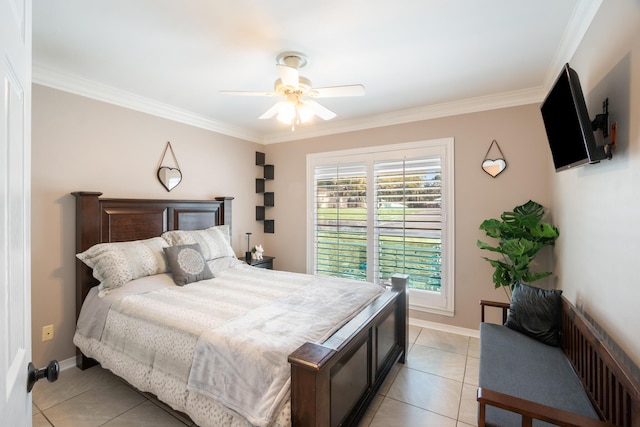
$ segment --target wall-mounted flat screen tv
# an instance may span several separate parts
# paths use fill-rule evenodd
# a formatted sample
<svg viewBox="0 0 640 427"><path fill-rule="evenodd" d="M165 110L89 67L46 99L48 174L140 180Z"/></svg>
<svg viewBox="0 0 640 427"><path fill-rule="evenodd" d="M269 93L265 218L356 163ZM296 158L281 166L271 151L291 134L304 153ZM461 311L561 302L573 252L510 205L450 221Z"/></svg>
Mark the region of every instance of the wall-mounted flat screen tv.
<svg viewBox="0 0 640 427"><path fill-rule="evenodd" d="M596 141L577 73L566 63L561 72L541 106L541 111L556 171L564 170L589 163L596 163L606 158L604 147L596 145Z"/></svg>

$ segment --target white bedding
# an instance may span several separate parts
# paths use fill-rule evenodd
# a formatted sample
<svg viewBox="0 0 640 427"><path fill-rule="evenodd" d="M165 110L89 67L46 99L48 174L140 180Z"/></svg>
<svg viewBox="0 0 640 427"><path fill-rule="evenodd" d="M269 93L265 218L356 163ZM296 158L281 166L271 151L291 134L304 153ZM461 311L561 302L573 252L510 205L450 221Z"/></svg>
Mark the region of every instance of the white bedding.
<svg viewBox="0 0 640 427"><path fill-rule="evenodd" d="M380 287L357 281L334 279L254 268L242 263L232 263L232 267L217 274L217 278L176 287L168 273L133 281L101 298L88 298L82 309L74 342L87 356L92 357L139 389L151 392L176 409L188 414L200 426L231 425L277 426L290 424L288 403L290 374L286 356L306 341L321 342L384 290Z"/></svg>

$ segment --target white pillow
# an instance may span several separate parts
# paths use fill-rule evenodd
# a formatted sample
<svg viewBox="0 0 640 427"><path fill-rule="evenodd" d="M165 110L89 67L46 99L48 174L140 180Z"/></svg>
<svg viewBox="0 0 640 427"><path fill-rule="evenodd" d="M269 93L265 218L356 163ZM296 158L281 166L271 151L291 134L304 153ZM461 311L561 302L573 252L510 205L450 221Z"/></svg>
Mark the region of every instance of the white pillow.
<svg viewBox="0 0 640 427"><path fill-rule="evenodd" d="M209 268L214 276L215 276L224 271L230 268L234 267L238 265L248 265L242 261L241 261L234 257L223 257L225 258L220 258L212 260L207 261Z"/></svg>
<svg viewBox="0 0 640 427"><path fill-rule="evenodd" d="M168 231L162 234L162 236L170 246L174 246L198 243L200 246L204 257L206 261L224 257L235 257L235 254L230 244L230 239L229 226L216 226L201 230L189 230L191 231L180 230Z"/></svg>
<svg viewBox="0 0 640 427"><path fill-rule="evenodd" d="M93 269L93 276L100 281L100 294L102 295L110 289L117 288L130 281L138 278L167 272L169 270L163 248L168 247L167 241L159 237L145 240L113 243L103 243L95 245L84 252L76 255L80 260Z"/></svg>
<svg viewBox="0 0 640 427"><path fill-rule="evenodd" d="M210 227L210 229L214 229L218 230L222 233L229 244L231 243L230 226L228 225L222 225L218 226Z"/></svg>

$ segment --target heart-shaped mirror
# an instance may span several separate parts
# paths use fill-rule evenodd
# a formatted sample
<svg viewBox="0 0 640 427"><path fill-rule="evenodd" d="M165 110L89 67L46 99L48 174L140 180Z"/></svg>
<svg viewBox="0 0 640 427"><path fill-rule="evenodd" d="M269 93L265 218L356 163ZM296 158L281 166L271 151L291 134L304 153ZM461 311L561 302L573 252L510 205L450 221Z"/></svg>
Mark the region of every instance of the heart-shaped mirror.
<svg viewBox="0 0 640 427"><path fill-rule="evenodd" d="M507 167L507 163L501 149L496 140L493 140L486 154L481 166L484 171L488 174L494 178L504 171ZM494 150L494 154L491 156L495 158L493 159L489 158L492 149Z"/></svg>
<svg viewBox="0 0 640 427"><path fill-rule="evenodd" d="M495 177L501 173L506 169L507 165L506 161L504 159L488 160L483 161L482 165L482 169L488 174L495 178Z"/></svg>
<svg viewBox="0 0 640 427"><path fill-rule="evenodd" d="M182 179L182 175L180 169L167 167L159 167L157 174L159 180L166 189L170 191L174 188L180 183Z"/></svg>

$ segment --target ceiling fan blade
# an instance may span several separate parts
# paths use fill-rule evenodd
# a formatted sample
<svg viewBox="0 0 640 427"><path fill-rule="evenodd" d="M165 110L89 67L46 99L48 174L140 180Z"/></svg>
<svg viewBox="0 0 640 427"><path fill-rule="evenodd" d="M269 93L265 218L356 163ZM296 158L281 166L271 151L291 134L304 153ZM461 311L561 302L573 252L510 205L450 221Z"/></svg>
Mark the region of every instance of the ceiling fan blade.
<svg viewBox="0 0 640 427"><path fill-rule="evenodd" d="M249 91L220 91L219 93L224 95L243 96L277 96L277 94L273 92L269 92Z"/></svg>
<svg viewBox="0 0 640 427"><path fill-rule="evenodd" d="M336 113L332 111L318 103L312 100L305 100L304 105L308 107L315 114L324 120L329 120L336 117Z"/></svg>
<svg viewBox="0 0 640 427"><path fill-rule="evenodd" d="M268 110L259 117L259 119L269 119L273 117L279 112L280 108L284 101L280 101L275 104Z"/></svg>
<svg viewBox="0 0 640 427"><path fill-rule="evenodd" d="M334 86L331 87L317 88L311 90L308 95L315 97L342 97L361 96L365 95L365 90L364 85L356 85Z"/></svg>
<svg viewBox="0 0 640 427"><path fill-rule="evenodd" d="M296 68L284 65L278 64L277 69L281 80L284 86L289 86L297 88L299 84L299 73Z"/></svg>

